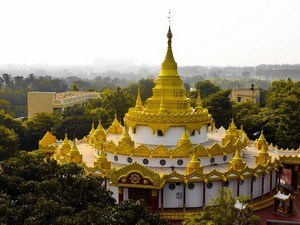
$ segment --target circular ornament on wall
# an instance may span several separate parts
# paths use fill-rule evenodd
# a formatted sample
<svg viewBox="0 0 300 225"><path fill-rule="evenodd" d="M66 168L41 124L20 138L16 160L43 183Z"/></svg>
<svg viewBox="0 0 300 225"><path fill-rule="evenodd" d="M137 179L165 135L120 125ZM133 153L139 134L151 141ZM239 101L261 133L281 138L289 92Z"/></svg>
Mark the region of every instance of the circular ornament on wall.
<svg viewBox="0 0 300 225"><path fill-rule="evenodd" d="M144 160L143 158L143 164L147 165L149 162L149 160L145 158Z"/></svg>
<svg viewBox="0 0 300 225"><path fill-rule="evenodd" d="M177 162L177 163L179 166L183 165L183 160L181 159L180 158Z"/></svg>

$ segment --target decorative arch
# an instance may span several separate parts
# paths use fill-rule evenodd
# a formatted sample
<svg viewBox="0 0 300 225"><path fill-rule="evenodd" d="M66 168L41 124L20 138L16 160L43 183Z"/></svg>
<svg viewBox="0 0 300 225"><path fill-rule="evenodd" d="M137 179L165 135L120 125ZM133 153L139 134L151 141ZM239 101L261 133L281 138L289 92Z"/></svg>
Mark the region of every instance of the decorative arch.
<svg viewBox="0 0 300 225"><path fill-rule="evenodd" d="M174 157L188 157L189 155L189 151L185 148L181 146L177 146L174 150L173 148L172 155Z"/></svg>
<svg viewBox="0 0 300 225"><path fill-rule="evenodd" d="M159 189L163 186L165 179L164 180L164 175L160 175L157 173L141 165L136 162L121 168L121 169L112 172L110 176L111 177L110 184L114 186L124 187L145 188L155 189Z"/></svg>
<svg viewBox="0 0 300 225"><path fill-rule="evenodd" d="M159 146L153 150L153 156L156 157L169 157L171 155L170 152L165 146L161 145Z"/></svg>
<svg viewBox="0 0 300 225"><path fill-rule="evenodd" d="M214 143L211 147L207 149L208 154L211 156L218 155L222 155L224 154L222 149L220 145L218 143Z"/></svg>
<svg viewBox="0 0 300 225"><path fill-rule="evenodd" d="M117 149L116 145L113 141L109 141L111 142L107 143L105 150L108 152L113 153L117 151Z"/></svg>
<svg viewBox="0 0 300 225"><path fill-rule="evenodd" d="M207 149L202 145L200 144L196 146L195 149L196 155L200 157L208 156L208 152Z"/></svg>
<svg viewBox="0 0 300 225"><path fill-rule="evenodd" d="M143 156L145 157L150 156L151 152L149 148L148 147L144 145L140 145L140 146L134 149L133 151L134 155L139 156Z"/></svg>

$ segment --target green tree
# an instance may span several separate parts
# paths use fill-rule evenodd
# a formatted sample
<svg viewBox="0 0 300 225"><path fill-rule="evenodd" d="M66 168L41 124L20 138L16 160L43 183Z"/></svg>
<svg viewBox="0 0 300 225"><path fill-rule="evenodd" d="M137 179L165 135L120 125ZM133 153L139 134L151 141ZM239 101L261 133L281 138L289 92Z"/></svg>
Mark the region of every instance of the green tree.
<svg viewBox="0 0 300 225"><path fill-rule="evenodd" d="M2 110L0 110L0 124L14 131L14 132L17 136L18 144L18 148L22 150L28 150L28 143L29 145L28 138L28 133L26 127L20 122L22 121L18 121L15 119L10 115L6 113Z"/></svg>
<svg viewBox="0 0 300 225"><path fill-rule="evenodd" d="M112 193L106 190L102 179L98 177L85 176L82 168L73 163L60 165L55 161L45 162L42 154L34 153L29 154L21 153L20 157L7 160L0 163L1 170L0 177L0 224L10 224L21 225L25 224L56 225L78 225L76 224L88 225L92 224L125 225L138 224L139 219L145 222L139 224L160 225L166 225L169 223L159 218L158 214L153 214L147 211L143 205L138 202L126 201L118 205L112 197Z"/></svg>
<svg viewBox="0 0 300 225"><path fill-rule="evenodd" d="M225 89L227 90L223 90L211 95L202 101L205 108L207 108L212 115L212 116L215 121L216 127L224 126L225 128L229 126L231 115L232 117L232 104L230 100L229 96L231 92L231 89Z"/></svg>
<svg viewBox="0 0 300 225"><path fill-rule="evenodd" d="M30 120L25 122L25 126L26 126L28 132L29 150L38 149L38 140L41 140L44 135L45 135L47 131L52 132L55 125L61 121L61 117L57 112L55 113L47 113L41 112L43 113L38 113Z"/></svg>
<svg viewBox="0 0 300 225"><path fill-rule="evenodd" d="M18 141L17 136L13 130L7 128L2 125L0 125L0 160L2 160L12 156L16 154L18 150Z"/></svg>
<svg viewBox="0 0 300 225"><path fill-rule="evenodd" d="M246 224L255 225L259 224L260 220L258 216L254 215L251 209L252 208L248 208L244 211L240 211L234 207L235 201L236 203L236 198L234 198L231 190L223 187L216 193L216 198L211 200L211 203L207 206L205 206L199 214L194 215L188 214L182 224L185 225L208 225L206 224L215 225L223 225L242 224ZM246 196L242 196L237 199L245 204L250 198Z"/></svg>
<svg viewBox="0 0 300 225"><path fill-rule="evenodd" d="M205 98L212 94L214 94L220 91L221 90L219 86L217 86L214 84L209 80L202 80L204 81L199 81L194 84L196 90L200 90L200 94L202 98Z"/></svg>

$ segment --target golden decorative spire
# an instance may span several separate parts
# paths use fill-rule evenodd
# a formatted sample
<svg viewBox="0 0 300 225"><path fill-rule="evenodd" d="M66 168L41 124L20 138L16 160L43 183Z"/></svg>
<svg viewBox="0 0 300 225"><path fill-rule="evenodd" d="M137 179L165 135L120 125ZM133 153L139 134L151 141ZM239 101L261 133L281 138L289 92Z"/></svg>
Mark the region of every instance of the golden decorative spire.
<svg viewBox="0 0 300 225"><path fill-rule="evenodd" d="M197 157L195 152L194 152L190 161L186 168L186 174L188 175L195 171L199 173L203 173L203 167Z"/></svg>
<svg viewBox="0 0 300 225"><path fill-rule="evenodd" d="M96 140L97 141L102 140L100 141L105 141L106 139L106 133L104 128L102 127L100 118L99 117L99 122L97 128L94 133L94 137Z"/></svg>
<svg viewBox="0 0 300 225"><path fill-rule="evenodd" d="M140 94L140 87L138 87L138 93L136 103L135 108L140 111L141 110L143 110L143 106Z"/></svg>
<svg viewBox="0 0 300 225"><path fill-rule="evenodd" d="M105 170L110 170L111 168L111 162L108 160L106 155L104 151L103 143L102 142L100 150L100 154L98 155L96 160L94 162L94 167L98 167Z"/></svg>
<svg viewBox="0 0 300 225"><path fill-rule="evenodd" d="M77 149L75 138L73 140L73 144L69 154L72 155L79 155L80 154L78 148Z"/></svg>
<svg viewBox="0 0 300 225"><path fill-rule="evenodd" d="M229 163L229 168L232 168L234 170L241 170L245 168L246 164L243 160L242 156L241 158L241 153L239 149L237 149L234 156L230 162Z"/></svg>
<svg viewBox="0 0 300 225"><path fill-rule="evenodd" d="M115 112L115 117L113 122L111 126L108 128L108 132L112 134L121 134L122 132L122 127L121 125L117 119L117 115Z"/></svg>
<svg viewBox="0 0 300 225"><path fill-rule="evenodd" d="M260 150L265 144L268 149L268 144L264 135L263 130L262 128L260 136L256 142L255 143L255 147Z"/></svg>
<svg viewBox="0 0 300 225"><path fill-rule="evenodd" d="M200 92L198 89L198 93L196 103L196 108L195 106L196 111L203 110L202 105L202 101L200 96Z"/></svg>
<svg viewBox="0 0 300 225"><path fill-rule="evenodd" d="M132 129L140 125L144 125L153 129L153 135L157 130L161 130L165 134L167 129L174 126L186 127L190 130L196 129L199 130L205 125L211 123L212 118L207 109L199 110L197 111L190 106L190 99L186 97L186 91L177 70L177 64L175 61L172 50L172 36L171 27L169 26L167 35L168 43L167 53L164 60L161 65L161 69L158 77L155 82L155 86L152 90L152 96L146 100L145 107L141 110L138 99L135 107L129 109L128 113L125 114L124 123Z"/></svg>
<svg viewBox="0 0 300 225"><path fill-rule="evenodd" d="M65 133L65 137L63 142L62 145L63 148L71 148L71 146L69 142L67 133Z"/></svg>
<svg viewBox="0 0 300 225"><path fill-rule="evenodd" d="M120 143L126 143L130 145L132 148L134 145L134 143L131 138L128 132L128 130L129 129L125 128L123 135L121 138Z"/></svg>
<svg viewBox="0 0 300 225"><path fill-rule="evenodd" d="M76 164L81 164L82 162L82 154L80 154L76 145L75 137L74 136L73 143L72 147L70 151L66 156L66 161L70 163L71 162L78 163Z"/></svg>
<svg viewBox="0 0 300 225"><path fill-rule="evenodd" d="M188 152L189 151L191 150L193 146L191 141L186 132L186 129L184 129L183 133L177 144L179 145L177 146L185 146L185 148Z"/></svg>
<svg viewBox="0 0 300 225"><path fill-rule="evenodd" d="M257 156L256 157L256 164L265 165L271 160L271 156L268 153L268 147L266 143L262 143L262 146Z"/></svg>
<svg viewBox="0 0 300 225"><path fill-rule="evenodd" d="M239 134L236 126L234 122L234 118L233 117L229 126L230 133L234 135L235 137L239 137Z"/></svg>

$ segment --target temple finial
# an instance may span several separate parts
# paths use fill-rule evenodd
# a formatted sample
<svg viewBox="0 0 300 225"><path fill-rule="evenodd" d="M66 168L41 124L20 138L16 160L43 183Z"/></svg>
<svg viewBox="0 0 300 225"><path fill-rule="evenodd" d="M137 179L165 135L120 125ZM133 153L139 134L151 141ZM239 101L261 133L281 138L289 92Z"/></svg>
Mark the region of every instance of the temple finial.
<svg viewBox="0 0 300 225"><path fill-rule="evenodd" d="M169 14L167 18L168 18L169 22L169 26L170 26L171 16L171 11L169 9Z"/></svg>

